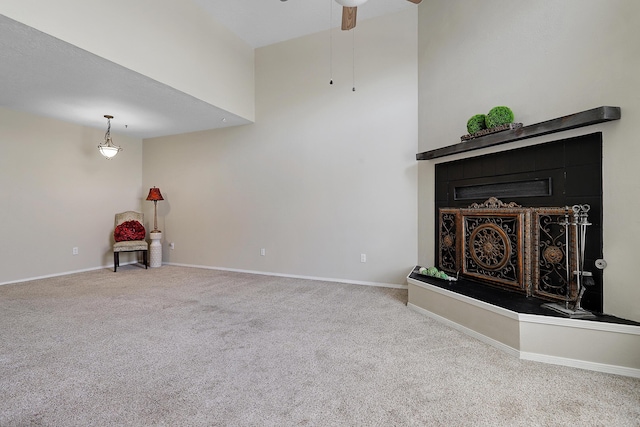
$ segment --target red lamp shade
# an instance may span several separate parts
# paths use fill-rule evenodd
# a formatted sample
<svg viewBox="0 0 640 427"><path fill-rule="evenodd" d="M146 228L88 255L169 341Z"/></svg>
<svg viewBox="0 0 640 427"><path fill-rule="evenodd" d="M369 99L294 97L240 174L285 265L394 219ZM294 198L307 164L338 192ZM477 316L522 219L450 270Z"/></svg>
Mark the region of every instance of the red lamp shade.
<svg viewBox="0 0 640 427"><path fill-rule="evenodd" d="M146 199L146 200L151 201L155 201L164 200L159 188L156 188L155 186L149 190L149 193Z"/></svg>

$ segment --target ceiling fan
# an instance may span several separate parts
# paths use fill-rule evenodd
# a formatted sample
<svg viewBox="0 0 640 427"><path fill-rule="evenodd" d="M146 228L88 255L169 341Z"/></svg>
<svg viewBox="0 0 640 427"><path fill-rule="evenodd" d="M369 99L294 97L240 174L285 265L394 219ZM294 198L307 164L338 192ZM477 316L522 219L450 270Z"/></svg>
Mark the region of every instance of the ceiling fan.
<svg viewBox="0 0 640 427"><path fill-rule="evenodd" d="M342 30L349 30L355 27L356 25L357 6L364 4L368 0L334 0L339 4L343 6L342 21ZM419 4L422 0L407 0L415 4Z"/></svg>

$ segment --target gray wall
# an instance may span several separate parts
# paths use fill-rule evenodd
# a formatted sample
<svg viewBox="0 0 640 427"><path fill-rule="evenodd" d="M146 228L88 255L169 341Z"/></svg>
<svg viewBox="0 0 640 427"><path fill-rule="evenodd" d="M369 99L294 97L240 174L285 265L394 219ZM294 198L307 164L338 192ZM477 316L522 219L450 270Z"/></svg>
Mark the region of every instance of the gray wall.
<svg viewBox="0 0 640 427"><path fill-rule="evenodd" d="M116 212L141 209L146 193L142 187L142 141L113 134L114 142L125 149L118 157L108 161L99 154L97 145L104 141L104 131L97 130L6 109L0 108L0 225L0 283L16 281L89 269L111 264L113 255L111 250L114 216ZM78 247L78 255L72 255L72 247ZM121 262L126 262L130 259L125 256Z"/></svg>
<svg viewBox="0 0 640 427"><path fill-rule="evenodd" d="M417 165L414 158L417 147L417 15L411 10L359 23L356 40L356 92L352 92L352 34L334 30L333 73L334 85L329 85L329 32L319 33L256 50L256 123L248 126L144 140L143 185L160 187L166 200L157 204L164 237L164 262L374 283L404 284L404 279L417 260ZM360 263L360 254L367 254L367 263ZM168 250L168 242L175 242L175 250ZM260 256L260 248L266 248L266 256Z"/></svg>

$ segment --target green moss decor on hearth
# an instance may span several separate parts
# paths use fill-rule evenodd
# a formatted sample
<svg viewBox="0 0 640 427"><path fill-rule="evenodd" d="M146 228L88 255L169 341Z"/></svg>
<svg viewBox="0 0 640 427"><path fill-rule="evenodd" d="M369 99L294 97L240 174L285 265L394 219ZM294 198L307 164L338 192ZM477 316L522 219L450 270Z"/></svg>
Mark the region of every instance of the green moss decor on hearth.
<svg viewBox="0 0 640 427"><path fill-rule="evenodd" d="M486 127L489 129L503 125L512 123L514 119L514 115L512 111L509 107L503 106L496 106L489 111L486 116Z"/></svg>

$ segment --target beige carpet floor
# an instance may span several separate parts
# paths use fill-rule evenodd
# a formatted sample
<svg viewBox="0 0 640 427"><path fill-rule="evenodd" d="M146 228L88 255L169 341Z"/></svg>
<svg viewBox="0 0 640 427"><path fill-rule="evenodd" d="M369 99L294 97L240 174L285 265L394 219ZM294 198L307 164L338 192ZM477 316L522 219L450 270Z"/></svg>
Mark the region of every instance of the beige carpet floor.
<svg viewBox="0 0 640 427"><path fill-rule="evenodd" d="M172 266L146 270L130 264L114 272L106 269L0 287L0 426L573 426L640 426L640 380L636 379L520 360L406 308L407 291Z"/></svg>

